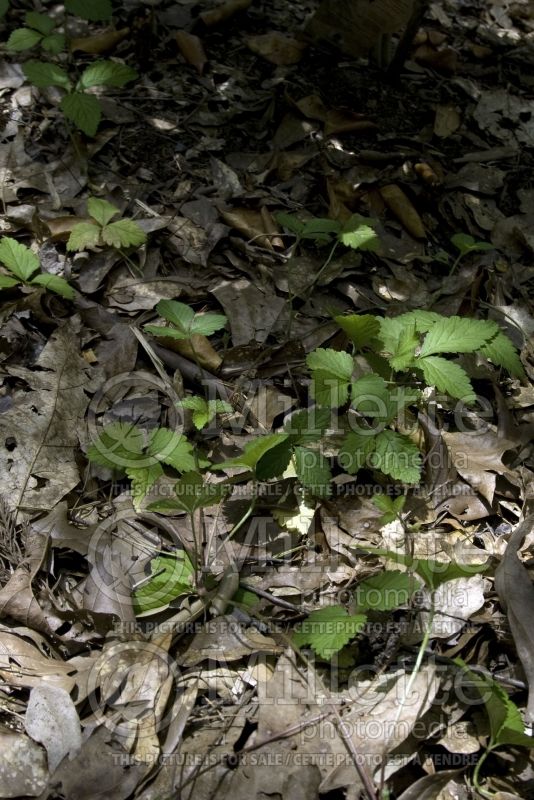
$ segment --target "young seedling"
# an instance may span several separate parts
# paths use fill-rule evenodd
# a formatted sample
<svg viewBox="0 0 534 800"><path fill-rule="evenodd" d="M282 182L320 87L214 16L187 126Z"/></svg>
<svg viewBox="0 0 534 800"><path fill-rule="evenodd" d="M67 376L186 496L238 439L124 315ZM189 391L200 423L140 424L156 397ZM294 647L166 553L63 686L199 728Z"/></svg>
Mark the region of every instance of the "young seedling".
<svg viewBox="0 0 534 800"><path fill-rule="evenodd" d="M159 315L169 322L171 326L145 325L144 329L148 332L161 337L167 337L179 340L189 340L195 335L209 336L224 327L227 321L226 316L209 312L203 313L197 313L184 303L172 300L161 300L155 308Z"/></svg>
<svg viewBox="0 0 534 800"><path fill-rule="evenodd" d="M462 258L474 252L482 252L496 249L489 243L475 240L471 235L462 233L456 233L450 239L451 243L455 246L459 253L452 265L450 272L451 276L455 272Z"/></svg>
<svg viewBox="0 0 534 800"><path fill-rule="evenodd" d="M130 247L138 247L146 242L146 234L132 218L124 218L111 222L112 218L120 213L119 209L103 199L93 197L88 199L87 206L88 213L93 222L82 222L75 225L70 234L67 244L67 249L71 251L78 251L106 246L118 249Z"/></svg>
<svg viewBox="0 0 534 800"><path fill-rule="evenodd" d="M192 420L197 430L201 430L210 424L218 414L230 413L234 410L229 403L221 400L206 400L199 396L193 396L182 399L177 405L182 408L187 409L192 411Z"/></svg>
<svg viewBox="0 0 534 800"><path fill-rule="evenodd" d="M40 271L40 264L39 259L29 248L10 237L3 237L0 241L0 261L10 274L0 273L0 288L10 288L20 285L41 286L67 299L74 299L75 293L73 289L64 278Z"/></svg>

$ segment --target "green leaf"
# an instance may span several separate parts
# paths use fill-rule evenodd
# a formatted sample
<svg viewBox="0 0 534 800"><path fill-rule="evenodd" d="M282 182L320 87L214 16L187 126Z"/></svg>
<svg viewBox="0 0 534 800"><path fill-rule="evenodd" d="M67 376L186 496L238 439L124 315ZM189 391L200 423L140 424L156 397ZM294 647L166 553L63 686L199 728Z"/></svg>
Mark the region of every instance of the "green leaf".
<svg viewBox="0 0 534 800"><path fill-rule="evenodd" d="M456 233L451 237L450 241L460 252L463 256L470 252L479 251L487 251L495 249L492 244L481 241L477 241L470 235L463 233Z"/></svg>
<svg viewBox="0 0 534 800"><path fill-rule="evenodd" d="M273 448L285 441L289 435L282 433L272 433L264 436L260 436L245 445L243 452L237 456L221 463L212 465L212 470L221 470L236 467L245 467L253 471L263 455Z"/></svg>
<svg viewBox="0 0 534 800"><path fill-rule="evenodd" d="M185 437L168 428L159 428L152 432L147 450L148 455L152 456L159 461L171 466L179 472L188 472L196 469L197 464L193 454L194 448Z"/></svg>
<svg viewBox="0 0 534 800"><path fill-rule="evenodd" d="M0 18L4 16L7 12L9 8L9 0L0 0Z"/></svg>
<svg viewBox="0 0 534 800"><path fill-rule="evenodd" d="M328 497L331 493L331 486L332 474L328 460L319 451L308 448L300 447L296 447L294 455L295 472L300 483L314 495L320 497Z"/></svg>
<svg viewBox="0 0 534 800"><path fill-rule="evenodd" d="M95 96L79 92L73 92L63 97L61 101L60 106L66 118L73 122L82 132L91 137L95 136L101 119L101 107L98 100Z"/></svg>
<svg viewBox="0 0 534 800"><path fill-rule="evenodd" d="M336 605L323 607L311 612L307 619L298 625L293 636L293 642L298 647L308 644L323 658L330 659L363 629L367 618L364 614L350 615L344 607Z"/></svg>
<svg viewBox="0 0 534 800"><path fill-rule="evenodd" d="M419 337L416 331L416 327L415 320L404 327L400 334L395 348L388 357L389 362L392 368L396 371L403 371L413 364L414 357L416 348L419 346Z"/></svg>
<svg viewBox="0 0 534 800"><path fill-rule="evenodd" d="M208 424L213 418L217 410L212 410L208 405L208 403L204 398L197 396L185 398L175 405L193 411L192 417L193 423L197 429L200 430Z"/></svg>
<svg viewBox="0 0 534 800"><path fill-rule="evenodd" d="M415 321L416 331L420 333L425 333L437 322L444 318L439 313L419 309L400 315L397 319L401 320L406 323L409 321Z"/></svg>
<svg viewBox="0 0 534 800"><path fill-rule="evenodd" d="M373 505L383 512L383 513L380 519L380 524L385 525L390 523L399 518L405 504L406 496L402 495L394 499L384 494L381 494L373 496Z"/></svg>
<svg viewBox="0 0 534 800"><path fill-rule="evenodd" d="M339 241L346 246L355 249L370 251L376 251L380 245L380 240L376 232L373 227L374 221L365 218L358 215L354 215L344 223L342 231L338 235Z"/></svg>
<svg viewBox="0 0 534 800"><path fill-rule="evenodd" d="M144 444L143 432L130 423L117 422L105 427L88 450L87 456L90 461L122 473L128 468L134 468L145 465L140 463Z"/></svg>
<svg viewBox="0 0 534 800"><path fill-rule="evenodd" d="M289 438L271 448L260 457L257 462L255 472L258 479L264 481L279 477L284 473L288 466L292 455L292 444Z"/></svg>
<svg viewBox="0 0 534 800"><path fill-rule="evenodd" d="M338 407L345 404L348 400L349 384L354 365L352 357L347 353L330 349L320 348L308 354L306 361L307 365L312 371L311 394L319 406Z"/></svg>
<svg viewBox="0 0 534 800"><path fill-rule="evenodd" d="M90 197L87 202L87 210L89 214L100 226L104 226L115 216L120 213L119 209L107 201L100 198Z"/></svg>
<svg viewBox="0 0 534 800"><path fill-rule="evenodd" d="M84 223L77 223L72 229L67 242L67 251L79 251L96 247L100 242L100 229L96 224L82 222Z"/></svg>
<svg viewBox="0 0 534 800"><path fill-rule="evenodd" d="M196 314L191 325L191 334L209 336L224 327L227 322L227 317L224 315L209 312Z"/></svg>
<svg viewBox="0 0 534 800"><path fill-rule="evenodd" d="M65 0L65 7L68 12L86 20L95 22L109 20L112 15L112 6L110 0L83 0Z"/></svg>
<svg viewBox="0 0 534 800"><path fill-rule="evenodd" d="M365 433L361 433L354 431L350 431L344 439L338 453L338 461L342 468L348 473L354 475L366 464L369 457L374 452L376 441L376 437L372 431Z"/></svg>
<svg viewBox="0 0 534 800"><path fill-rule="evenodd" d="M508 371L512 376L521 380L526 378L525 372L517 351L511 340L503 333L500 330L495 337L481 347L481 351L485 357L492 361L497 366L502 367Z"/></svg>
<svg viewBox="0 0 534 800"><path fill-rule="evenodd" d="M332 422L331 417L331 411L327 408L320 408L316 406L307 409L301 409L292 414L291 417L284 422L284 432L289 434L293 443L301 445L314 442L320 440Z"/></svg>
<svg viewBox="0 0 534 800"><path fill-rule="evenodd" d="M139 512L143 500L152 486L163 473L163 470L160 464L157 462L146 467L134 468L130 467L126 468L126 473L131 482L132 501L135 510Z"/></svg>
<svg viewBox="0 0 534 800"><path fill-rule="evenodd" d="M77 88L84 90L96 86L102 85L121 88L128 82L137 78L138 74L136 70L126 65L111 61L97 61L85 69L80 78Z"/></svg>
<svg viewBox="0 0 534 800"><path fill-rule="evenodd" d="M115 248L123 248L133 246L137 247L145 243L147 239L146 234L134 220L126 218L106 225L102 228L101 235L104 242L108 245Z"/></svg>
<svg viewBox="0 0 534 800"><path fill-rule="evenodd" d="M386 429L377 435L375 441L375 449L370 458L372 465L385 474L409 484L418 483L421 476L421 456L417 447L408 437Z"/></svg>
<svg viewBox="0 0 534 800"><path fill-rule="evenodd" d="M426 336L420 351L419 355L423 357L439 353L462 353L473 352L479 349L499 332L496 322L476 320L455 316L442 318L434 324Z"/></svg>
<svg viewBox="0 0 534 800"><path fill-rule="evenodd" d="M10 288L16 286L20 284L20 279L13 277L0 273L0 289L6 288Z"/></svg>
<svg viewBox="0 0 534 800"><path fill-rule="evenodd" d="M41 273L31 280L31 284L37 284L43 286L48 290L53 292L61 296L66 299L74 299L75 295L75 291L64 278L46 273Z"/></svg>
<svg viewBox="0 0 534 800"><path fill-rule="evenodd" d="M277 223L281 226L285 228L290 232L300 237L301 234L304 228L304 223L294 215L283 212L276 212L274 216Z"/></svg>
<svg viewBox="0 0 534 800"><path fill-rule="evenodd" d="M195 314L194 310L184 303L172 300L162 300L156 305L156 310L158 314L176 327L180 331L188 336L190 335L191 324L194 318Z"/></svg>
<svg viewBox="0 0 534 800"><path fill-rule="evenodd" d="M66 72L55 64L39 61L27 61L22 65L22 69L27 79L35 86L39 88L45 88L51 86L58 86L66 89L70 86L70 81Z"/></svg>
<svg viewBox="0 0 534 800"><path fill-rule="evenodd" d="M22 281L28 281L31 277L40 267L39 259L29 248L10 237L3 237L0 241L0 262L14 275Z"/></svg>
<svg viewBox="0 0 534 800"><path fill-rule="evenodd" d="M435 386L439 391L447 393L452 397L463 401L467 403L475 402L476 396L468 376L464 369L458 364L441 357L435 356L429 356L424 358L417 358L415 362L415 366L422 370L426 383L431 386Z"/></svg>
<svg viewBox="0 0 534 800"><path fill-rule="evenodd" d="M376 340L380 332L380 321L374 316L365 314L362 315L335 316L334 320L347 335L351 340L357 352L365 347L375 348Z"/></svg>
<svg viewBox="0 0 534 800"><path fill-rule="evenodd" d="M56 21L46 14L44 14L32 11L28 11L25 15L25 24L34 29L44 36L48 36L56 25Z"/></svg>
<svg viewBox="0 0 534 800"><path fill-rule="evenodd" d="M145 331L159 337L167 337L182 341L190 338L190 334L179 331L175 328L148 324L143 326Z"/></svg>
<svg viewBox="0 0 534 800"><path fill-rule="evenodd" d="M363 610L390 611L407 605L415 591L421 587L421 583L408 573L395 570L390 570L371 577L359 583L356 589L354 598L357 608Z"/></svg>
<svg viewBox="0 0 534 800"><path fill-rule="evenodd" d="M378 375L372 373L363 376L352 383L351 401L351 405L362 414L369 417L377 417L385 420L389 415L390 405L390 393L386 381Z"/></svg>
<svg viewBox="0 0 534 800"><path fill-rule="evenodd" d="M41 46L45 51L56 55L65 49L66 43L65 36L60 33L54 33L45 37L41 41Z"/></svg>
<svg viewBox="0 0 534 800"><path fill-rule="evenodd" d="M150 580L134 591L133 596L134 612L138 615L164 610L174 600L182 595L191 593L193 588L194 568L186 552L179 550L174 553L162 553L150 561Z"/></svg>
<svg viewBox="0 0 534 800"><path fill-rule="evenodd" d="M6 44L7 49L13 52L20 52L32 48L41 41L42 35L38 32L29 28L22 27L14 30L11 34Z"/></svg>
<svg viewBox="0 0 534 800"><path fill-rule="evenodd" d="M202 507L208 507L219 503L228 494L229 488L227 484L205 483L203 477L199 473L191 471L184 474L180 480L175 484L176 499L169 501L163 501L167 506L167 511L171 504L175 504L175 508L185 511L191 514L196 510ZM154 503L149 506L149 510L158 510L162 504Z"/></svg>

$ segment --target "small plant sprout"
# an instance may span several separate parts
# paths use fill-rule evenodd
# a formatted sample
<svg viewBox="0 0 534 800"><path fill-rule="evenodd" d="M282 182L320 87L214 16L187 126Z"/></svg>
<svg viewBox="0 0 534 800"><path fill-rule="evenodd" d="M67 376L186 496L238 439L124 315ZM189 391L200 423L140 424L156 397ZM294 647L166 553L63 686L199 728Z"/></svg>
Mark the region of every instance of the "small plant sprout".
<svg viewBox="0 0 534 800"><path fill-rule="evenodd" d="M462 258L474 252L479 252L490 251L495 249L492 244L482 241L476 241L471 235L463 233L455 233L450 240L459 253L452 265L450 272L451 275L455 272Z"/></svg>
<svg viewBox="0 0 534 800"><path fill-rule="evenodd" d="M233 409L229 403L221 400L206 400L199 396L191 396L180 401L176 405L182 408L192 411L192 422L199 431L211 423L217 414L231 413Z"/></svg>
<svg viewBox="0 0 534 800"><path fill-rule="evenodd" d="M39 258L29 248L10 237L3 237L0 241L0 262L10 274L0 273L0 289L11 288L19 285L40 286L67 299L73 299L75 295L74 290L65 279L59 276L40 271L40 265Z"/></svg>
<svg viewBox="0 0 534 800"><path fill-rule="evenodd" d="M146 234L138 224L131 218L124 218L111 222L112 218L120 213L119 209L107 201L93 197L88 199L87 206L88 214L92 218L92 222L80 222L73 227L67 243L67 249L71 251L78 251L108 246L118 249L130 247L138 247L146 242Z"/></svg>
<svg viewBox="0 0 534 800"><path fill-rule="evenodd" d="M156 336L172 338L178 340L189 340L195 335L209 336L224 327L227 321L226 316L209 312L203 313L196 313L187 305L178 301L170 300L161 300L156 307L157 313L168 322L171 326L145 325L143 329Z"/></svg>

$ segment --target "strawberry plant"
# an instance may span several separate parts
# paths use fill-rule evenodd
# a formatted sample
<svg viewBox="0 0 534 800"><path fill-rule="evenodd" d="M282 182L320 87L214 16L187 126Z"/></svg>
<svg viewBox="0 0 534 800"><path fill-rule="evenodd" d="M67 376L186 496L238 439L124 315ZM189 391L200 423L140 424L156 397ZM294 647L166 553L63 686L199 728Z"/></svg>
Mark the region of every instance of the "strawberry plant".
<svg viewBox="0 0 534 800"><path fill-rule="evenodd" d="M143 326L146 331L155 335L172 338L178 340L189 340L195 335L209 336L225 326L227 320L226 316L209 312L205 313L197 313L184 303L172 300L162 300L156 305L156 310L171 326L148 325Z"/></svg>
<svg viewBox="0 0 534 800"><path fill-rule="evenodd" d="M40 286L67 299L72 299L75 293L73 289L63 277L40 271L40 264L39 259L32 250L11 237L3 237L0 241L0 262L10 274L0 273L0 288L10 288L21 285L32 286Z"/></svg>
<svg viewBox="0 0 534 800"><path fill-rule="evenodd" d="M119 249L132 246L137 247L146 242L146 234L134 220L129 218L124 218L111 222L112 218L120 213L119 209L108 202L99 198L91 197L87 203L88 214L92 218L92 222L80 222L73 226L67 244L67 250L77 251L105 246L113 247Z"/></svg>

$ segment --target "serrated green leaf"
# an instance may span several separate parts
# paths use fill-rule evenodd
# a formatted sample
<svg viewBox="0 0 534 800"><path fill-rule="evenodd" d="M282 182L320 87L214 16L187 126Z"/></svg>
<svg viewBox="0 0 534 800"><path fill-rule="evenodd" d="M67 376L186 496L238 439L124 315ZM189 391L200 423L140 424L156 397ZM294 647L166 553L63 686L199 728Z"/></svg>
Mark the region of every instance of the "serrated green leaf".
<svg viewBox="0 0 534 800"><path fill-rule="evenodd" d="M134 220L126 218L106 225L102 228L101 233L102 239L106 245L116 248L123 248L133 246L137 247L145 243L147 239L146 234Z"/></svg>
<svg viewBox="0 0 534 800"><path fill-rule="evenodd" d="M0 262L14 275L22 281L28 281L31 277L40 267L39 259L29 248L10 237L3 237L0 241Z"/></svg>
<svg viewBox="0 0 534 800"><path fill-rule="evenodd" d="M384 494L380 494L378 495L374 495L372 500L374 505L383 512L383 514L379 521L381 525L386 525L399 518L405 504L406 496L402 495L394 499Z"/></svg>
<svg viewBox="0 0 534 800"><path fill-rule="evenodd" d="M162 300L156 305L156 310L158 314L176 327L180 331L189 336L190 332L191 324L194 318L195 314L194 310L187 305L178 301L170 300Z"/></svg>
<svg viewBox="0 0 534 800"><path fill-rule="evenodd" d="M155 325L144 325L144 330L158 337L167 337L182 341L190 338L190 334L179 331L175 328Z"/></svg>
<svg viewBox="0 0 534 800"><path fill-rule="evenodd" d="M85 134L92 137L96 134L101 118L101 107L97 97L80 92L72 92L63 97L61 101L60 106L66 118L70 120Z"/></svg>
<svg viewBox="0 0 534 800"><path fill-rule="evenodd" d="M435 312L427 311L422 309L419 309L400 315L397 319L404 321L402 322L414 321L417 333L426 333L434 324L442 319L442 315Z"/></svg>
<svg viewBox="0 0 534 800"><path fill-rule="evenodd" d="M70 81L66 72L58 66L47 62L37 61L27 61L22 65L22 69L27 79L35 86L39 88L46 88L50 86L58 86L66 89L70 86Z"/></svg>
<svg viewBox="0 0 534 800"><path fill-rule="evenodd" d="M65 0L65 7L68 12L86 20L95 22L109 20L112 15L112 6L110 0L90 0L90 3L86 0Z"/></svg>
<svg viewBox="0 0 534 800"><path fill-rule="evenodd" d="M150 561L150 580L134 591L133 596L134 613L138 616L151 612L164 610L170 603L181 595L190 593L193 589L194 575L194 568L185 550L172 553L162 553Z"/></svg>
<svg viewBox="0 0 534 800"><path fill-rule="evenodd" d="M265 453L272 448L276 447L287 439L289 435L282 433L273 433L262 436L256 438L245 446L243 452L237 456L221 463L212 465L212 470L219 470L236 467L245 467L254 471L259 461Z"/></svg>
<svg viewBox="0 0 534 800"><path fill-rule="evenodd" d="M30 49L40 42L42 38L42 34L37 31L30 28L23 27L14 30L9 37L6 46L9 51L16 52L21 52L25 50Z"/></svg>
<svg viewBox="0 0 534 800"><path fill-rule="evenodd" d="M135 510L140 511L142 501L158 478L163 474L163 470L159 462L147 466L138 468L126 467L126 473L131 482L132 501Z"/></svg>
<svg viewBox="0 0 534 800"><path fill-rule="evenodd" d="M119 209L107 201L100 198L90 197L87 202L87 210L90 216L102 227L108 224L109 221L115 216L120 213Z"/></svg>
<svg viewBox="0 0 534 800"><path fill-rule="evenodd" d="M274 216L277 223L281 226L285 228L290 232L298 236L301 234L305 224L294 215L283 212L276 212Z"/></svg>
<svg viewBox="0 0 534 800"><path fill-rule="evenodd" d="M377 435L375 441L375 448L370 458L372 465L383 473L403 482L411 484L419 482L421 475L421 456L417 447L408 437L386 429Z"/></svg>
<svg viewBox="0 0 534 800"><path fill-rule="evenodd" d="M338 234L342 225L337 221L324 218L312 218L304 222L303 227L300 234L300 238L305 239L309 239L318 242L328 243L332 241L332 236Z"/></svg>
<svg viewBox="0 0 534 800"><path fill-rule="evenodd" d="M13 277L0 273L0 289L7 288L11 288L20 284L20 279Z"/></svg>
<svg viewBox="0 0 534 800"><path fill-rule="evenodd" d="M383 419L389 417L390 401L390 393L386 381L378 375L373 373L363 376L352 383L351 396L351 406L358 410L362 414L369 417L375 417Z"/></svg>
<svg viewBox="0 0 534 800"><path fill-rule="evenodd" d="M289 434L293 443L301 445L317 441L322 438L325 432L332 423L332 416L331 411L327 408L320 408L316 406L308 409L301 409L292 414L291 417L284 422L284 432Z"/></svg>
<svg viewBox="0 0 534 800"><path fill-rule="evenodd" d="M296 646L310 645L322 658L329 659L340 650L363 629L367 618L364 614L349 615L344 606L325 606L312 612L307 619L298 625L293 635L293 641Z"/></svg>
<svg viewBox="0 0 534 800"><path fill-rule="evenodd" d="M389 363L394 371L403 371L413 364L414 357L416 348L419 346L419 337L416 331L416 325L414 320L412 323L407 324L401 332L397 342L395 350L388 356Z"/></svg>
<svg viewBox="0 0 534 800"><path fill-rule="evenodd" d="M209 312L196 314L191 324L191 334L209 336L223 328L227 322L227 317L224 315Z"/></svg>
<svg viewBox="0 0 534 800"><path fill-rule="evenodd" d="M95 248L100 242L100 229L97 225L90 223L77 223L72 229L67 242L67 251L80 251L89 248Z"/></svg>
<svg viewBox="0 0 534 800"><path fill-rule="evenodd" d="M357 215L353 215L348 221L344 223L343 228L338 237L340 242L346 246L355 249L370 251L376 251L380 245L380 240L373 226L373 221Z"/></svg>
<svg viewBox="0 0 534 800"><path fill-rule="evenodd" d="M120 88L130 81L138 78L138 73L132 67L112 61L97 61L86 68L82 74L77 87L82 90L101 85Z"/></svg>
<svg viewBox="0 0 534 800"><path fill-rule="evenodd" d="M308 354L306 361L307 365L312 371L311 395L320 406L337 407L345 404L348 399L349 383L354 366L352 357L347 353L330 349L320 348Z"/></svg>
<svg viewBox="0 0 534 800"><path fill-rule="evenodd" d="M370 430L368 434L354 431L350 431L344 439L338 453L338 461L342 468L348 473L354 475L366 464L369 457L373 452L375 448L375 441L376 437Z"/></svg>
<svg viewBox="0 0 534 800"><path fill-rule="evenodd" d="M466 353L478 350L498 333L498 327L496 323L488 320L484 321L453 316L442 318L432 326L425 338L419 354L422 357L433 355L437 353Z"/></svg>
<svg viewBox="0 0 534 800"><path fill-rule="evenodd" d="M489 243L481 241L476 241L471 235L463 233L456 233L451 238L451 243L459 250L462 255L464 255L470 252L479 251L487 251L495 249L493 245Z"/></svg>
<svg viewBox="0 0 534 800"><path fill-rule="evenodd" d="M152 456L159 461L168 465L180 472L189 472L195 470L197 463L194 457L194 448L185 437L168 428L159 428L152 432L147 449L148 455Z"/></svg>
<svg viewBox="0 0 534 800"><path fill-rule="evenodd" d="M319 348L309 353L306 359L306 364L311 371L320 370L328 373L335 377L349 381L352 375L354 365L352 357L347 353L331 349Z"/></svg>
<svg viewBox="0 0 534 800"><path fill-rule="evenodd" d="M395 570L386 570L359 583L355 592L354 599L356 607L361 610L390 611L407 605L414 592L421 588L421 583L408 573Z"/></svg>
<svg viewBox="0 0 534 800"><path fill-rule="evenodd" d="M297 477L301 484L315 496L320 497L328 497L331 493L331 486L332 474L328 460L319 451L308 448L300 447L296 447L294 453L294 464Z"/></svg>
<svg viewBox="0 0 534 800"><path fill-rule="evenodd" d="M128 468L138 468L146 465L141 462L144 443L143 433L136 426L129 423L117 422L105 427L87 451L87 456L90 461L122 473Z"/></svg>
<svg viewBox="0 0 534 800"><path fill-rule="evenodd" d="M41 41L41 46L45 51L56 55L65 49L66 43L65 36L60 33L54 33L50 35L45 37Z"/></svg>
<svg viewBox="0 0 534 800"><path fill-rule="evenodd" d="M511 340L503 333L500 330L495 337L481 347L481 351L485 357L492 361L497 366L502 367L508 371L512 376L521 380L525 378L525 372L517 351Z"/></svg>
<svg viewBox="0 0 534 800"><path fill-rule="evenodd" d="M192 417L193 423L198 430L200 430L211 421L211 420L215 414L215 411L212 415L207 402L204 398L197 396L185 398L175 405L193 411Z"/></svg>
<svg viewBox="0 0 534 800"><path fill-rule="evenodd" d="M290 439L288 438L271 448L260 457L256 465L256 476L260 481L265 481L282 476L289 464L292 454L292 448Z"/></svg>
<svg viewBox="0 0 534 800"><path fill-rule="evenodd" d="M380 322L375 316L364 314L362 315L334 316L334 320L347 335L351 340L357 352L365 347L375 347L377 343L377 338L380 332Z"/></svg>
<svg viewBox="0 0 534 800"><path fill-rule="evenodd" d="M202 507L208 507L219 503L229 493L229 487L225 484L205 483L203 476L196 472L192 471L184 474L180 480L175 484L175 489L176 499L165 501L169 507L173 504L176 504L176 508L191 514L196 510ZM149 505L149 510L160 510L161 504L155 504Z"/></svg>
<svg viewBox="0 0 534 800"><path fill-rule="evenodd" d="M61 296L66 299L73 299L75 296L75 291L64 278L46 273L42 273L31 279L31 283L43 286L48 290L53 292Z"/></svg>
<svg viewBox="0 0 534 800"><path fill-rule="evenodd" d="M48 15L32 11L28 11L25 15L25 24L34 29L44 36L48 36L56 25L55 20Z"/></svg>
<svg viewBox="0 0 534 800"><path fill-rule="evenodd" d="M435 386L439 391L447 393L452 397L468 403L474 402L476 398L472 385L466 372L460 365L438 356L428 356L424 358L417 358L415 362L415 366L422 370L426 383L430 386Z"/></svg>

